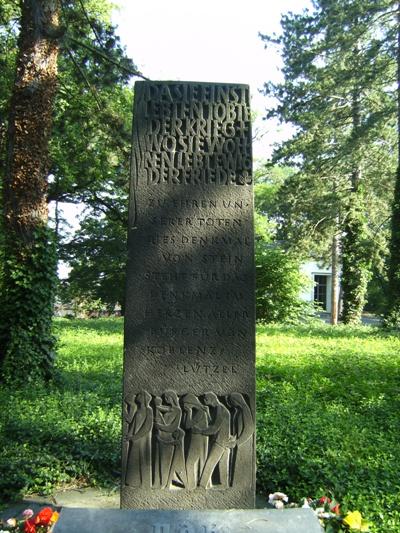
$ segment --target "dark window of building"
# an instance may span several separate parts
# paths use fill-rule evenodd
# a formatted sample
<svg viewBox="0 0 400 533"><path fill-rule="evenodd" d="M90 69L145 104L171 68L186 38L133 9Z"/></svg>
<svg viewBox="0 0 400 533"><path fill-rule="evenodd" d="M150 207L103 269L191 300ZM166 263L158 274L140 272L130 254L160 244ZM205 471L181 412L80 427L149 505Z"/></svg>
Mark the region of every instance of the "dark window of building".
<svg viewBox="0 0 400 533"><path fill-rule="evenodd" d="M328 275L314 275L314 280L315 284L314 289L314 302L320 306L323 310L327 310L327 289Z"/></svg>

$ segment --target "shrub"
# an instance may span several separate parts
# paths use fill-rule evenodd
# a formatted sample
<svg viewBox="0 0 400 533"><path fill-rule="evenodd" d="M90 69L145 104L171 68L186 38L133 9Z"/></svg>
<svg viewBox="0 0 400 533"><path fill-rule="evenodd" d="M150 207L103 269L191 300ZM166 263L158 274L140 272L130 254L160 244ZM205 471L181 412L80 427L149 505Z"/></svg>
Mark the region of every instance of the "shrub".
<svg viewBox="0 0 400 533"><path fill-rule="evenodd" d="M264 217L256 215L256 229L257 235L255 247L256 281L256 306L257 320L265 322L296 322L304 320L314 314L314 309L311 304L302 300L299 295L309 282L301 272L299 259L292 253L285 250L282 245L276 242L271 242L269 235L269 224Z"/></svg>

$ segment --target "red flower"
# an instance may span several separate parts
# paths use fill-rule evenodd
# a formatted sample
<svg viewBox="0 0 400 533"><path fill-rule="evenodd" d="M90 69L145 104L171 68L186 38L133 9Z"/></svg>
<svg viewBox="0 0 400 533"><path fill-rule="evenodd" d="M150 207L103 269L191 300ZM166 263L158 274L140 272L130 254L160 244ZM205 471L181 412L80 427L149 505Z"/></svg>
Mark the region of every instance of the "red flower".
<svg viewBox="0 0 400 533"><path fill-rule="evenodd" d="M340 514L340 504L337 504L335 505L330 508L331 512L332 512L338 515Z"/></svg>
<svg viewBox="0 0 400 533"><path fill-rule="evenodd" d="M37 515L35 521L36 525L39 525L44 526L48 525L52 517L53 513L53 509L49 507L43 507Z"/></svg>
<svg viewBox="0 0 400 533"><path fill-rule="evenodd" d="M331 503L331 499L326 496L322 496L319 500L319 504L322 505L324 505L326 503Z"/></svg>
<svg viewBox="0 0 400 533"><path fill-rule="evenodd" d="M24 533L36 533L36 529L35 522L33 518L29 519L24 522Z"/></svg>

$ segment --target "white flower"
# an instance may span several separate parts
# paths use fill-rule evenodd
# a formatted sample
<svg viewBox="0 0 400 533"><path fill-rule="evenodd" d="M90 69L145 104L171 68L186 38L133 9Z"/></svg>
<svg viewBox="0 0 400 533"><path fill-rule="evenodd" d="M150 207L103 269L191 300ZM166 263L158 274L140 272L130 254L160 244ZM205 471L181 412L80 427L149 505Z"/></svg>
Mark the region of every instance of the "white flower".
<svg viewBox="0 0 400 533"><path fill-rule="evenodd" d="M282 509L284 508L284 504L282 500L278 500L274 501L274 504L273 504L276 509Z"/></svg>
<svg viewBox="0 0 400 533"><path fill-rule="evenodd" d="M8 526L15 527L17 524L17 520L14 518L9 518L6 522Z"/></svg>
<svg viewBox="0 0 400 533"><path fill-rule="evenodd" d="M276 492L272 494L269 494L268 503L271 505L275 505L276 500L277 501L280 501L286 503L287 503L289 499L287 495L281 492Z"/></svg>
<svg viewBox="0 0 400 533"><path fill-rule="evenodd" d="M318 512L317 514L318 518L323 519L328 519L336 516L336 514L328 512Z"/></svg>

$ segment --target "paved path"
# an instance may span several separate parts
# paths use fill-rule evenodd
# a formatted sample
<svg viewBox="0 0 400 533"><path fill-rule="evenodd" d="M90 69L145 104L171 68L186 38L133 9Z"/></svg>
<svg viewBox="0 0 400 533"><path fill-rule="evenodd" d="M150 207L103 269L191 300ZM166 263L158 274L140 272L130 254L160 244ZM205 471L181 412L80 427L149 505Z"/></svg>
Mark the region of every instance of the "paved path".
<svg viewBox="0 0 400 533"><path fill-rule="evenodd" d="M32 509L35 513L43 507L48 505L54 508L68 507L114 509L120 507L120 503L119 486L115 490L107 491L104 489L94 488L72 489L57 491L51 496L46 497L35 495L25 497L23 500L9 504L4 509L0 510L0 518L5 519L17 516L23 511L28 508ZM260 495L256 495L256 508L262 508L266 507L266 499Z"/></svg>
<svg viewBox="0 0 400 533"><path fill-rule="evenodd" d="M0 517L6 519L10 517L19 515L24 510L29 508L36 512L46 505L58 508L65 507L71 507L90 508L90 507L107 509L110 508L119 508L119 490L107 491L103 489L93 488L84 488L80 489L72 489L57 491L52 495L47 497L36 495L28 496L21 500L13 503L7 504L6 508L0 511Z"/></svg>
<svg viewBox="0 0 400 533"><path fill-rule="evenodd" d="M379 326L382 320L378 317L373 315L363 315L361 319L361 323L364 325L375 326ZM330 313L320 313L319 315L320 319L326 322L326 323L330 323Z"/></svg>

